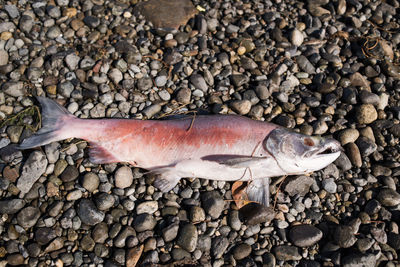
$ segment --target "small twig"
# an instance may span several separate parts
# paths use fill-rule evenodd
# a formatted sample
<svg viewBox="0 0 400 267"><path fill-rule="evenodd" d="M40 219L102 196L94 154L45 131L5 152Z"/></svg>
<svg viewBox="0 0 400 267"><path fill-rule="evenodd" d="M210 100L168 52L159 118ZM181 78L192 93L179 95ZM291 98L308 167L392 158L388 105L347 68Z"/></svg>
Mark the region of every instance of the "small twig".
<svg viewBox="0 0 400 267"><path fill-rule="evenodd" d="M64 148L59 151L64 152L68 150L71 146L75 144L76 145L87 142L83 140L81 140L75 143L70 144Z"/></svg>
<svg viewBox="0 0 400 267"><path fill-rule="evenodd" d="M287 174L282 180L279 185L277 189L277 191L274 198L274 203L273 208L275 211L275 206L276 208L278 194L280 191L281 186L287 177Z"/></svg>
<svg viewBox="0 0 400 267"><path fill-rule="evenodd" d="M192 128L194 123L194 121L196 117L196 112L193 112L193 116L189 127L187 130L188 133Z"/></svg>

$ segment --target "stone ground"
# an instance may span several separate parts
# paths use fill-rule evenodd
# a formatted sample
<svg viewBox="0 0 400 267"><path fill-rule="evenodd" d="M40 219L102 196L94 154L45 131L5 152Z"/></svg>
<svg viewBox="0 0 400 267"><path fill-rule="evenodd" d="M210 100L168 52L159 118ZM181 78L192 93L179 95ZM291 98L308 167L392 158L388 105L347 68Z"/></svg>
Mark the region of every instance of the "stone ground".
<svg viewBox="0 0 400 267"><path fill-rule="evenodd" d="M0 203L0 266L136 266L166 266L170 263L179 266L398 266L400 205L398 182L400 174L400 132L399 1L320 0L305 2L287 0L221 1L160 1L58 0L49 1L3 0L0 4ZM35 94L55 99L80 118L100 118L107 117L153 119L176 112L186 112L201 109L220 114L235 113L258 120L269 121L308 134L332 136L341 142L345 150L336 162L310 176L276 177L270 186L274 211L253 203L239 210L232 200L231 183L185 178L170 193L162 193L152 186L153 178L144 175L144 170L120 164L95 165L88 161L88 144L79 140L56 142L39 149L18 152L15 146L41 126Z"/></svg>

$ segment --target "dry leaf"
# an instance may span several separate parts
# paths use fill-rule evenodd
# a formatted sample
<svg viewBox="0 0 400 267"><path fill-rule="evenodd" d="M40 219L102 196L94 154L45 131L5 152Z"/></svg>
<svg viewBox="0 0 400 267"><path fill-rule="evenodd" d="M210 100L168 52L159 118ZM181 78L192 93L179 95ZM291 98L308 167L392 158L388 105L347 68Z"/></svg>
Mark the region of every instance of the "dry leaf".
<svg viewBox="0 0 400 267"><path fill-rule="evenodd" d="M126 266L129 267L135 267L137 264L142 254L144 247L143 243L141 246L133 248L131 248L128 252L126 260Z"/></svg>
<svg viewBox="0 0 400 267"><path fill-rule="evenodd" d="M236 205L239 209L249 203L245 190L247 187L247 182L237 181L233 183L231 190L232 190L232 194L233 200L234 200Z"/></svg>

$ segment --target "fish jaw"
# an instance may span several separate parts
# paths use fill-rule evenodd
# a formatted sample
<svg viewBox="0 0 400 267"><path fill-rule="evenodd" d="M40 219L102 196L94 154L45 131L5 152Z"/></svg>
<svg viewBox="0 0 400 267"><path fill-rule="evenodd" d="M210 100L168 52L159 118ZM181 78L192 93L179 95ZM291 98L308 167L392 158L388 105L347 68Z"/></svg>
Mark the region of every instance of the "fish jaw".
<svg viewBox="0 0 400 267"><path fill-rule="evenodd" d="M320 170L326 167L338 158L342 149L339 142L331 138L325 138L313 136L309 136L293 132L283 128L277 128L271 132L264 142L264 146L275 159L280 167L284 171L289 175L302 174Z"/></svg>

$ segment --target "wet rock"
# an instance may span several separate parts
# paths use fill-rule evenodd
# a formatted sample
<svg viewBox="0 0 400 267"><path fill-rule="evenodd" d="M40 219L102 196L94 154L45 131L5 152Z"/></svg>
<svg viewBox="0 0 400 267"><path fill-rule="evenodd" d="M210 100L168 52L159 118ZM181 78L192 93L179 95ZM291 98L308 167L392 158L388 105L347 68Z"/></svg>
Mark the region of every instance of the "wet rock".
<svg viewBox="0 0 400 267"><path fill-rule="evenodd" d="M45 171L48 163L46 157L41 151L37 151L32 152L22 168L22 173L18 180L17 185L18 189L20 190L22 194L28 193L32 186L40 177Z"/></svg>
<svg viewBox="0 0 400 267"><path fill-rule="evenodd" d="M312 225L297 225L299 226L295 226L290 230L289 235L290 239L292 240L293 244L299 247L307 247L312 246L318 242L322 238L323 234L321 230L320 230L316 227Z"/></svg>

